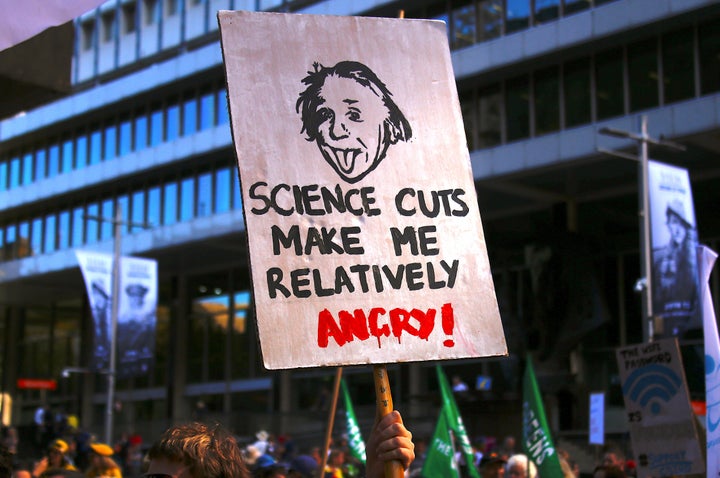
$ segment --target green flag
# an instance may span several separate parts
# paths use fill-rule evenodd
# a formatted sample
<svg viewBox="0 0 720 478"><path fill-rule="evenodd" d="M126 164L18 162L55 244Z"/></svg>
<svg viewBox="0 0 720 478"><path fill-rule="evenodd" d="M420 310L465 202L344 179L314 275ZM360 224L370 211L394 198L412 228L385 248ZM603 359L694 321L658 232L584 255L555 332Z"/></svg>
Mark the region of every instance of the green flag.
<svg viewBox="0 0 720 478"><path fill-rule="evenodd" d="M348 390L344 379L341 379L341 385L343 394L346 413L346 425L348 436L348 442L351 453L351 455L360 461L364 464L366 463L366 455L365 444L362 438Z"/></svg>
<svg viewBox="0 0 720 478"><path fill-rule="evenodd" d="M456 445L463 455L468 466L469 477L479 478L479 474L474 465L474 455L458 408L446 377L441 367L437 365L436 370L442 398L442 408L422 470L422 476L427 478L448 477L459 476L457 465L454 458L454 453Z"/></svg>
<svg viewBox="0 0 720 478"><path fill-rule="evenodd" d="M523 384L523 436L522 445L524 451L533 462L537 465L540 476L559 477L563 475L558 455L555 449L547 422L539 389L534 372L531 357L528 355Z"/></svg>

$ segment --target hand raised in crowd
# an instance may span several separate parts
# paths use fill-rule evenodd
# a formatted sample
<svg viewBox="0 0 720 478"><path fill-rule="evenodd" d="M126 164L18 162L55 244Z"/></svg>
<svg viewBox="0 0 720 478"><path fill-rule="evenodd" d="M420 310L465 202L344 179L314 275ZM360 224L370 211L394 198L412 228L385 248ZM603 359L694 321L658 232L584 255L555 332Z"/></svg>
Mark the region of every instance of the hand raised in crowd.
<svg viewBox="0 0 720 478"><path fill-rule="evenodd" d="M404 425L399 411L393 411L375 422L366 446L367 461L366 466L366 478L384 478L385 463L392 460L398 460L406 470L415 458L414 447L412 440L412 433Z"/></svg>

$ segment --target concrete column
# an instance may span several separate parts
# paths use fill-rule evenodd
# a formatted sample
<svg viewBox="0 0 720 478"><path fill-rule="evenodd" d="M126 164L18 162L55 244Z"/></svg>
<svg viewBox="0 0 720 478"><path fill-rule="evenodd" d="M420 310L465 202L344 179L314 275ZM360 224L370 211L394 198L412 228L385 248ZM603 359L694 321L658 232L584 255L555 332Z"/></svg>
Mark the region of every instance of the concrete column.
<svg viewBox="0 0 720 478"><path fill-rule="evenodd" d="M187 342L188 326L187 328L188 314L186 305L187 301L187 282L186 275L182 274L176 278L173 309L170 326L170 366L170 374L168 378L168 410L170 420L178 420L189 415L189 410L183 396L186 383L186 373L187 365L186 354L182 353L181 346Z"/></svg>

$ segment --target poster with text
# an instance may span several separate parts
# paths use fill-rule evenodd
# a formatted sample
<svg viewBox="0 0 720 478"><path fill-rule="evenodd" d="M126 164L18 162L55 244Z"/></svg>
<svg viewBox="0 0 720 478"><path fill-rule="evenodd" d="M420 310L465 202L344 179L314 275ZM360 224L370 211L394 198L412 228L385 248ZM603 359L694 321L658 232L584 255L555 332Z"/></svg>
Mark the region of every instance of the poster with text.
<svg viewBox="0 0 720 478"><path fill-rule="evenodd" d="M654 478L701 473L705 470L704 458L699 443L677 339L669 338L647 343L618 348L616 354L628 426L639 478L650 477Z"/></svg>
<svg viewBox="0 0 720 478"><path fill-rule="evenodd" d="M113 258L111 254L99 252L76 250L76 255L83 277L87 293L89 305L93 319L92 350L93 350L90 368L94 370L110 370L110 356L112 340L112 278Z"/></svg>
<svg viewBox="0 0 720 478"><path fill-rule="evenodd" d="M654 161L648 161L648 183L652 245L652 302L653 316L662 317L662 327L654 334L659 337L683 336L687 330L701 328L702 324L699 300L698 272L696 253L698 238L689 172L685 169Z"/></svg>
<svg viewBox="0 0 720 478"><path fill-rule="evenodd" d="M264 363L268 369L414 361L505 355L507 351L488 259L444 24L440 21L223 11L218 14L227 80L232 130L239 168L257 319Z"/></svg>

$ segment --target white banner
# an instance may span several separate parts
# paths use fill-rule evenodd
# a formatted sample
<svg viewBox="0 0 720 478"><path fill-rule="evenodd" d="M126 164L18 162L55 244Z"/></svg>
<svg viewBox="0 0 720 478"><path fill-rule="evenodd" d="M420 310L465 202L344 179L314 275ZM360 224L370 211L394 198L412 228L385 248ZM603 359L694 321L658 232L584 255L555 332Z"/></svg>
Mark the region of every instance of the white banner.
<svg viewBox="0 0 720 478"><path fill-rule="evenodd" d="M147 373L152 365L155 347L156 312L157 304L157 262L154 260L135 257L123 257L121 261L120 274L120 297L117 328L118 348L117 374L119 378L142 375Z"/></svg>
<svg viewBox="0 0 720 478"><path fill-rule="evenodd" d="M720 340L718 336L718 328L709 283L710 276L718 254L705 246L698 246L698 261L699 265L704 329L705 370L706 400L707 463L707 477L720 477Z"/></svg>
<svg viewBox="0 0 720 478"><path fill-rule="evenodd" d="M653 316L662 317L662 328L656 331L656 336L661 337L681 336L689 329L699 329L702 325L700 314L696 248L698 244L697 231L691 186L687 170L655 161L648 161L648 180L652 244L652 298Z"/></svg>
<svg viewBox="0 0 720 478"><path fill-rule="evenodd" d="M96 252L76 250L76 255L84 280L94 323L92 348L93 352L91 367L96 370L107 370L110 365L110 351L112 336L112 323L111 319L112 309L112 276L113 258L111 254Z"/></svg>
<svg viewBox="0 0 720 478"><path fill-rule="evenodd" d="M600 392L590 394L590 417L589 444L604 445L605 441L604 423L605 415L605 393Z"/></svg>

